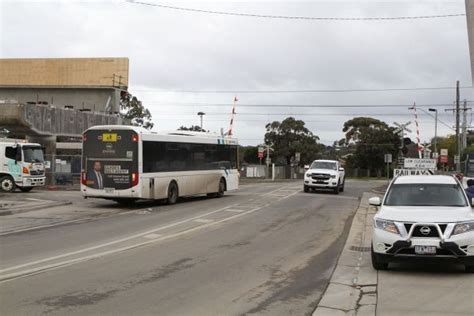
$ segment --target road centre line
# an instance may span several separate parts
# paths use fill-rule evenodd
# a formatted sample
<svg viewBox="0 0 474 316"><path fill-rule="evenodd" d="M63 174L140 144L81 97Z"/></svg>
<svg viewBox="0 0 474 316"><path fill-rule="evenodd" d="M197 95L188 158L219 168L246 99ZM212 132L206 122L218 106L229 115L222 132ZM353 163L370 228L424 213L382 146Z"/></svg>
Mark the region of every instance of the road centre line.
<svg viewBox="0 0 474 316"><path fill-rule="evenodd" d="M64 261L34 268L5 275L0 275L0 283L11 281L17 278L24 277L31 275L64 267L77 263L95 259L101 257L112 254L118 253L147 245L153 243L173 238L205 228L232 220L257 211L263 208L270 206L272 204L268 203L261 206L226 218L201 225L173 234L160 237L132 245L110 250L87 256ZM16 270L22 267L29 266L39 263L53 260L55 259L49 258L47 259L41 260L34 263L29 263L1 270L0 273L6 271ZM281 198L275 201L281 201L297 194L299 192L296 192L285 197ZM89 247L93 249L98 247ZM63 256L55 256L58 257L65 257Z"/></svg>

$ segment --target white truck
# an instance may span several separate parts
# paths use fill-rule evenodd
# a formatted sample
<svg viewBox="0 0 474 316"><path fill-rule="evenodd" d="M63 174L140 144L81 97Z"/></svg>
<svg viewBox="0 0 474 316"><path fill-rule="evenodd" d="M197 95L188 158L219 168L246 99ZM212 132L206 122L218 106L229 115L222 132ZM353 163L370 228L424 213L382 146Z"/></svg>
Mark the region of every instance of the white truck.
<svg viewBox="0 0 474 316"><path fill-rule="evenodd" d="M0 140L0 192L11 192L18 188L24 192L28 192L36 187L45 185L45 175L44 152L40 144L15 141Z"/></svg>
<svg viewBox="0 0 474 316"><path fill-rule="evenodd" d="M318 189L329 189L333 190L335 194L339 194L339 192L344 192L345 178L345 172L339 161L333 160L314 160L309 169L305 172L304 181L304 192L310 192L311 189L315 190Z"/></svg>

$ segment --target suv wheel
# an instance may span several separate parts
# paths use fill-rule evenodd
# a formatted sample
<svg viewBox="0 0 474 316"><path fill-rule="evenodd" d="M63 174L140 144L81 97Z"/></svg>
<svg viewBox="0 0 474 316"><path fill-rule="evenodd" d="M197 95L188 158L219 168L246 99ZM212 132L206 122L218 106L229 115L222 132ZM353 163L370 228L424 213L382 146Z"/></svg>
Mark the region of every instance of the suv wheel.
<svg viewBox="0 0 474 316"><path fill-rule="evenodd" d="M371 246L371 257L372 265L375 270L386 270L388 267L388 263L384 262L382 262L378 256L373 250L373 246Z"/></svg>
<svg viewBox="0 0 474 316"><path fill-rule="evenodd" d="M309 186L305 185L304 186L304 192L308 193L310 190Z"/></svg>
<svg viewBox="0 0 474 316"><path fill-rule="evenodd" d="M340 192L344 192L345 182L345 178L344 180L341 187L340 188Z"/></svg>

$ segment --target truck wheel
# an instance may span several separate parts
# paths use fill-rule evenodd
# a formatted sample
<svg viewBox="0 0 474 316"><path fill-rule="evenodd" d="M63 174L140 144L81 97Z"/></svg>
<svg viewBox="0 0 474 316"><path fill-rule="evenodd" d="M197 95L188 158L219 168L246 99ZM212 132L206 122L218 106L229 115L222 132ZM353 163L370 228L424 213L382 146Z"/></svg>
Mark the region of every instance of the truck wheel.
<svg viewBox="0 0 474 316"><path fill-rule="evenodd" d="M167 204L171 205L176 204L177 201L179 196L178 186L175 181L172 181L169 186L168 191Z"/></svg>
<svg viewBox="0 0 474 316"><path fill-rule="evenodd" d="M344 192L345 182L345 180L344 180L341 187L340 188L340 192Z"/></svg>
<svg viewBox="0 0 474 316"><path fill-rule="evenodd" d="M380 260L377 255L373 250L373 246L371 246L371 257L372 265L375 270L386 270L388 267L388 263L380 261Z"/></svg>
<svg viewBox="0 0 474 316"><path fill-rule="evenodd" d="M23 192L29 192L34 188L32 187L19 187L19 189Z"/></svg>
<svg viewBox="0 0 474 316"><path fill-rule="evenodd" d="M13 178L10 176L4 176L0 177L0 191L3 192L12 192L15 190L16 186L16 185Z"/></svg>
<svg viewBox="0 0 474 316"><path fill-rule="evenodd" d="M310 190L309 186L305 185L304 186L304 192L308 193Z"/></svg>
<svg viewBox="0 0 474 316"><path fill-rule="evenodd" d="M335 195L339 194L340 190L340 184L339 181L335 189L334 190L334 194L337 194Z"/></svg>

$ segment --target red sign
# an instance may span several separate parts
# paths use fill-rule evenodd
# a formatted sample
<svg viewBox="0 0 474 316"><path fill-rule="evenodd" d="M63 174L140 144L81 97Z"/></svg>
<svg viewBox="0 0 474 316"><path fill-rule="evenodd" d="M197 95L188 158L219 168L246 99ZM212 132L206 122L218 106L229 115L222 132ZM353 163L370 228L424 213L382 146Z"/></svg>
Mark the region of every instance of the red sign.
<svg viewBox="0 0 474 316"><path fill-rule="evenodd" d="M448 156L440 156L440 163L448 163Z"/></svg>
<svg viewBox="0 0 474 316"><path fill-rule="evenodd" d="M264 157L264 153L262 152L258 152L258 158L263 158Z"/></svg>

